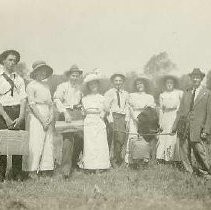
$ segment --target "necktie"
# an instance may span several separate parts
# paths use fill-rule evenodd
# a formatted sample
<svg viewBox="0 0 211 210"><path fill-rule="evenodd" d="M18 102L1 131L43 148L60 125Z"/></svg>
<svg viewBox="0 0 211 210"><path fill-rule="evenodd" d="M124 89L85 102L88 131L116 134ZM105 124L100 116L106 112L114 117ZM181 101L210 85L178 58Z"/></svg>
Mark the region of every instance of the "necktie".
<svg viewBox="0 0 211 210"><path fill-rule="evenodd" d="M119 109L121 107L120 96L119 90L117 90L117 98Z"/></svg>
<svg viewBox="0 0 211 210"><path fill-rule="evenodd" d="M191 100L190 109L191 112L193 110L194 102L195 97L196 89L193 89Z"/></svg>

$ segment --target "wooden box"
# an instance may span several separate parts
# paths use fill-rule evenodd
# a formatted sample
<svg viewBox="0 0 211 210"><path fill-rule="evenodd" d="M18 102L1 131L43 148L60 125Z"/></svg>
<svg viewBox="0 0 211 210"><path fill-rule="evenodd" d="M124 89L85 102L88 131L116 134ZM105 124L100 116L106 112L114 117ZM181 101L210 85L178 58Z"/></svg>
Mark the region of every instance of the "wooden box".
<svg viewBox="0 0 211 210"><path fill-rule="evenodd" d="M0 155L27 155L29 151L29 144L28 137L28 133L27 131L19 130L21 131L13 130L0 130Z"/></svg>

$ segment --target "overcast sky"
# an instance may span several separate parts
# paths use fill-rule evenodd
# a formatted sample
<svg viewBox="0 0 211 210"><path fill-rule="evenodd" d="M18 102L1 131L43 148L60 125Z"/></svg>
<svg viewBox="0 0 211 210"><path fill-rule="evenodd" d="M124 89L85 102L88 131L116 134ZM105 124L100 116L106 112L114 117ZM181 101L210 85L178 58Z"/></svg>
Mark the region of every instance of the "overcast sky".
<svg viewBox="0 0 211 210"><path fill-rule="evenodd" d="M0 50L8 49L12 48L20 51L23 59L31 69L32 62L36 60L44 60L52 66L56 73L62 73L66 70L73 64L77 64L87 72L97 67L110 74L117 71L127 72L131 70L140 71L153 54L157 54L162 51L167 51L171 60L176 63L180 71L186 72L191 71L193 67L201 67L204 71L211 70L211 0L1 0L0 13L0 24L1 28L0 37Z"/></svg>

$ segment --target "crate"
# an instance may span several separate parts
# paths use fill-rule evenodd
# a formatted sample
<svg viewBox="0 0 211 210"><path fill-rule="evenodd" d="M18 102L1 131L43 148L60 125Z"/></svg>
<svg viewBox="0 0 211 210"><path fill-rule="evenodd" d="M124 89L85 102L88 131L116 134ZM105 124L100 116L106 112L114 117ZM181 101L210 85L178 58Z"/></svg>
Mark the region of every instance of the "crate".
<svg viewBox="0 0 211 210"><path fill-rule="evenodd" d="M27 131L19 130L0 130L0 155L28 155L29 149L29 136Z"/></svg>

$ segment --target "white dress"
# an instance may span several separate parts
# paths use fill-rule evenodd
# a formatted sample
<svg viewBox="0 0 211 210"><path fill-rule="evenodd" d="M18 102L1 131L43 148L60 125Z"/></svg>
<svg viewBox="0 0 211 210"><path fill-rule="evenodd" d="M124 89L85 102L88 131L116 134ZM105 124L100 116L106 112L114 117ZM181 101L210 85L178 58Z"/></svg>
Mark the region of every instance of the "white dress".
<svg viewBox="0 0 211 210"><path fill-rule="evenodd" d="M134 137L136 137L138 136L133 134L134 132L135 133L137 133L137 125L136 120L138 116L143 110L146 106L155 107L155 104L153 96L144 92L140 93L131 93L129 96L130 115L129 128L129 133L130 133L133 133L129 135L128 138L126 151L125 160L126 163L129 163L129 147L130 139ZM147 141L146 144L147 145L148 145Z"/></svg>
<svg viewBox="0 0 211 210"><path fill-rule="evenodd" d="M82 103L86 116L84 122L84 143L83 156L81 161L79 164L80 167L84 169L94 169L92 170L101 169L106 169L110 168L110 163L109 150L107 138L106 126L103 120L100 116L104 116L104 98L103 96L99 94L94 94L96 95L88 95L82 99ZM95 113L90 113L94 111Z"/></svg>
<svg viewBox="0 0 211 210"><path fill-rule="evenodd" d="M35 171L39 168L40 171L49 170L54 170L53 143L53 127L54 126L50 125L47 131L44 131L42 126L40 122L35 116L31 110L30 110L27 121L27 129L29 132L29 155L24 158L23 169L26 171ZM29 105L31 104L35 104L41 115L46 118L50 117L50 110L52 107L52 103L50 91L47 85L42 84L36 81L32 81L27 87L26 91L27 91ZM43 150L41 161L39 166L40 157ZM43 149L44 146L44 151Z"/></svg>
<svg viewBox="0 0 211 210"><path fill-rule="evenodd" d="M171 132L171 129L175 120L177 111L179 107L183 92L179 90L174 90L170 92L163 92L160 96L160 125L163 130L163 133L167 133ZM159 139L157 145L157 156L156 154L157 159L161 159L167 161L174 161L178 160L179 156L178 152L179 153L177 146L177 137L176 135L172 136L168 135L163 135L165 136L159 136Z"/></svg>

